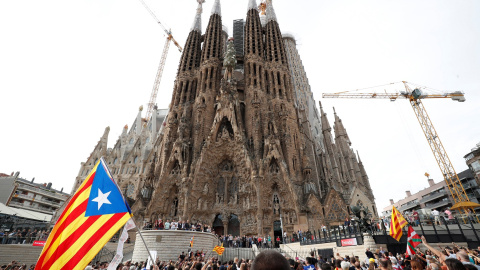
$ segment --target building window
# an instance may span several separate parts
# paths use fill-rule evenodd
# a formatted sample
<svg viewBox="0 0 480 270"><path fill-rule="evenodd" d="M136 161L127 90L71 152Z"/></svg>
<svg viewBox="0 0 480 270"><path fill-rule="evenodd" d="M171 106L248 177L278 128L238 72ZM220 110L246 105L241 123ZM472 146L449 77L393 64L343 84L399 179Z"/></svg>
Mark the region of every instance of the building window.
<svg viewBox="0 0 480 270"><path fill-rule="evenodd" d="M480 171L480 161L476 161L472 163L471 162L471 166L473 170L473 171L477 172Z"/></svg>

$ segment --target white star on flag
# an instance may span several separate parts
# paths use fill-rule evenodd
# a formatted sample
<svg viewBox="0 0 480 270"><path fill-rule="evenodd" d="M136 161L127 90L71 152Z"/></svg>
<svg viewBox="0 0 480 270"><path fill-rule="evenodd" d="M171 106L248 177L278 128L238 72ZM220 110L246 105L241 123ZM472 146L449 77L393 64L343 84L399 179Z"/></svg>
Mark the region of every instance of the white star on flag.
<svg viewBox="0 0 480 270"><path fill-rule="evenodd" d="M98 191L98 197L94 198L95 199L91 200L98 203L98 210L100 210L101 206L104 204L111 204L111 203L108 199L108 197L111 192L111 191L108 192L104 194L99 188Z"/></svg>

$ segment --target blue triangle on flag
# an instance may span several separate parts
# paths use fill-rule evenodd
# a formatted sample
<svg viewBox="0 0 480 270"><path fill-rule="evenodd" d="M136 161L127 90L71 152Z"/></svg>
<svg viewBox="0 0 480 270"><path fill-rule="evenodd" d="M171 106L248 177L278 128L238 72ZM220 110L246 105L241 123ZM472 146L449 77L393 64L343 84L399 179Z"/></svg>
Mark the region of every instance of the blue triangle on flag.
<svg viewBox="0 0 480 270"><path fill-rule="evenodd" d="M130 209L124 199L118 187L110 177L102 163L104 162L100 162L97 167L94 178L92 184L85 215L86 217L91 216L103 215L110 214L123 213L130 212Z"/></svg>

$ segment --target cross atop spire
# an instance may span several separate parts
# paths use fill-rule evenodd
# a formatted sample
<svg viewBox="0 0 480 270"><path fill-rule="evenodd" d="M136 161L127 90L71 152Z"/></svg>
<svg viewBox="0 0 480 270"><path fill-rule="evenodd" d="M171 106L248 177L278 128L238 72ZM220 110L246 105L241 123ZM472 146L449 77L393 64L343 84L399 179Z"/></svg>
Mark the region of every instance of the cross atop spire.
<svg viewBox="0 0 480 270"><path fill-rule="evenodd" d="M267 22L267 23L273 20L273 21L277 21L277 18L273 7L272 0L267 0L266 4L267 4L266 16Z"/></svg>
<svg viewBox="0 0 480 270"><path fill-rule="evenodd" d="M220 0L215 0L212 10L212 14L211 15L217 14L221 16L221 5Z"/></svg>
<svg viewBox="0 0 480 270"><path fill-rule="evenodd" d="M203 10L202 6L205 1L206 0L197 0L199 4L198 5L197 10L194 21L192 26L191 31L196 31L200 33L201 33L201 25L202 27L201 20L201 15L203 11Z"/></svg>

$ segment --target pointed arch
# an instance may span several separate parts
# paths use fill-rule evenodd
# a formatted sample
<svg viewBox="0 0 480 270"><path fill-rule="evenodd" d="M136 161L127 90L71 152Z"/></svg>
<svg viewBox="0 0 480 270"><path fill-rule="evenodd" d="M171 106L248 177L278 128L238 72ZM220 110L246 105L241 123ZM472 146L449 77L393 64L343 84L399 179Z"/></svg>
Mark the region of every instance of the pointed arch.
<svg viewBox="0 0 480 270"><path fill-rule="evenodd" d="M217 140L221 138L219 137L229 136L231 140L232 138L233 140L234 133L232 125L229 119L225 116L224 116L221 121L216 132L216 138Z"/></svg>

